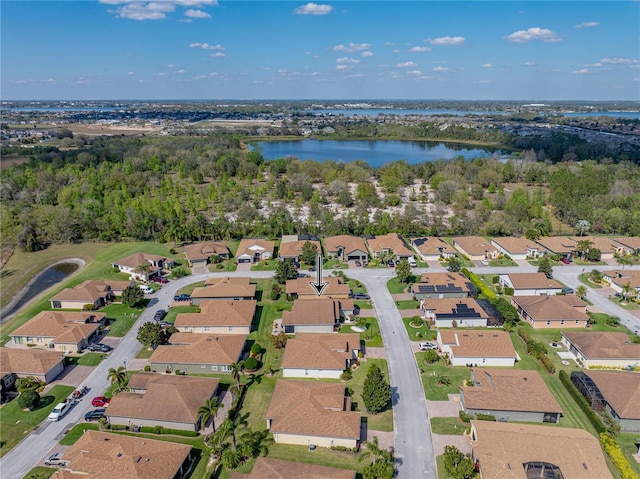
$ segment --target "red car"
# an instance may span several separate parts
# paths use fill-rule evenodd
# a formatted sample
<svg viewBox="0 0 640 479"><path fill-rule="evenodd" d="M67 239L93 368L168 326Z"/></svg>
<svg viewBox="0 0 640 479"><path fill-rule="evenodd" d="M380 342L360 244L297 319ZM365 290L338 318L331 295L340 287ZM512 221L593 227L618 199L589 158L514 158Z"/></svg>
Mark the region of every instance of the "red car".
<svg viewBox="0 0 640 479"><path fill-rule="evenodd" d="M110 402L111 398L108 398L103 396L99 396L92 399L92 406L97 407L103 407L107 405Z"/></svg>
<svg viewBox="0 0 640 479"><path fill-rule="evenodd" d="M570 263L572 262L570 258L565 258L567 257L563 258L560 261L566 265L572 264Z"/></svg>

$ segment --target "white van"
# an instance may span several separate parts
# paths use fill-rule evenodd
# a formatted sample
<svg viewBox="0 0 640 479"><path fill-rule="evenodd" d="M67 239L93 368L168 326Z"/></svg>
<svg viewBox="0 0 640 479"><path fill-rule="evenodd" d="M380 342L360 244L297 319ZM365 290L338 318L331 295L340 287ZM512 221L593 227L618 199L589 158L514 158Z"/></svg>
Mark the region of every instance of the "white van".
<svg viewBox="0 0 640 479"><path fill-rule="evenodd" d="M155 292L155 290L154 290L147 285L142 284L137 286L146 294L151 294Z"/></svg>
<svg viewBox="0 0 640 479"><path fill-rule="evenodd" d="M408 258L408 262L411 267L417 267L417 263L414 257L413 256Z"/></svg>

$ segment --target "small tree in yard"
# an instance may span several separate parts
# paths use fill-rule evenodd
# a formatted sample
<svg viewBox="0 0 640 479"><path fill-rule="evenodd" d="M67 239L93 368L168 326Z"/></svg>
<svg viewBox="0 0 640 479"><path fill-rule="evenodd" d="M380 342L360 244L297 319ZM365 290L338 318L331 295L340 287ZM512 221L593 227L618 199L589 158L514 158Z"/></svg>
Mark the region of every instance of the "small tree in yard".
<svg viewBox="0 0 640 479"><path fill-rule="evenodd" d="M276 335L271 335L270 340L273 345L276 349L283 349L285 346L288 338L286 334L283 332L281 332Z"/></svg>
<svg viewBox="0 0 640 479"><path fill-rule="evenodd" d="M130 286L124 289L121 298L123 303L129 305L130 308L134 308L138 306L142 302L144 298L144 294L140 288L134 285L135 286Z"/></svg>
<svg viewBox="0 0 640 479"><path fill-rule="evenodd" d="M288 279L296 279L298 275L298 272L292 260L287 259L282 261L278 261L276 264L276 268L274 278L277 282L281 284L285 284Z"/></svg>
<svg viewBox="0 0 640 479"><path fill-rule="evenodd" d="M462 267L462 261L456 256L451 256L447 261L447 270L451 272L460 272L460 271Z"/></svg>
<svg viewBox="0 0 640 479"><path fill-rule="evenodd" d="M410 266L406 258L403 258L398 264L396 268L396 275L401 283L408 283L412 275L411 272Z"/></svg>
<svg viewBox="0 0 640 479"><path fill-rule="evenodd" d="M539 260L538 267L538 272L544 273L548 278L551 278L553 273L553 269L550 258L549 257L545 255Z"/></svg>
<svg viewBox="0 0 640 479"><path fill-rule="evenodd" d="M426 351L424 355L424 359L427 364L432 364L440 360L440 357L436 351L432 349L430 349Z"/></svg>
<svg viewBox="0 0 640 479"><path fill-rule="evenodd" d="M318 253L318 249L316 244L306 241L302 247L302 252L300 256L301 261L307 264L314 264Z"/></svg>
<svg viewBox="0 0 640 479"><path fill-rule="evenodd" d="M475 466L472 460L466 456L454 446L450 445L446 445L444 453L444 467L447 477L454 479L471 479L475 474Z"/></svg>
<svg viewBox="0 0 640 479"><path fill-rule="evenodd" d="M387 409L391 400L391 389L382 372L378 366L374 364L369 367L364 383L362 396L366 409L370 412L376 414Z"/></svg>
<svg viewBox="0 0 640 479"><path fill-rule="evenodd" d="M154 349L158 346L167 343L167 336L165 332L158 323L149 321L143 324L138 331L137 338L138 341L146 346Z"/></svg>
<svg viewBox="0 0 640 479"><path fill-rule="evenodd" d="M22 409L26 409L33 410L37 407L40 401L40 396L38 392L34 389L28 389L23 391L20 395L17 400L19 405Z"/></svg>

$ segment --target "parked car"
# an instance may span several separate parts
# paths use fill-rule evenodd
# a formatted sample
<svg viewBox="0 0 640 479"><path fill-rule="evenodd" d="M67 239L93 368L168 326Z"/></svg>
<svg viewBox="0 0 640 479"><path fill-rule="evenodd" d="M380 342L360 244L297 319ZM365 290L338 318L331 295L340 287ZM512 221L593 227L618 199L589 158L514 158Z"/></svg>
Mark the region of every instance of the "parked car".
<svg viewBox="0 0 640 479"><path fill-rule="evenodd" d="M571 258L564 257L560 259L561 262L567 265L571 264L572 262Z"/></svg>
<svg viewBox="0 0 640 479"><path fill-rule="evenodd" d="M152 294L156 291L147 285L138 285L139 289L141 289L143 293L148 294Z"/></svg>
<svg viewBox="0 0 640 479"><path fill-rule="evenodd" d="M361 261L359 260L355 260L355 266L357 267L361 267L362 265Z"/></svg>
<svg viewBox="0 0 640 479"><path fill-rule="evenodd" d="M107 406L111 399L104 396L99 396L92 399L92 406L97 407L102 407Z"/></svg>
<svg viewBox="0 0 640 479"><path fill-rule="evenodd" d="M88 422L92 421L96 421L104 417L106 410L106 408L99 408L94 410L90 411L87 412L84 417L84 420Z"/></svg>
<svg viewBox="0 0 640 479"><path fill-rule="evenodd" d="M47 419L49 421L58 421L70 410L73 403L69 400L59 403L56 405L49 415Z"/></svg>
<svg viewBox="0 0 640 479"><path fill-rule="evenodd" d="M431 349L435 350L437 349L437 345L433 343L429 342L420 342L419 344L419 348L421 351L425 351Z"/></svg>
<svg viewBox="0 0 640 479"><path fill-rule="evenodd" d="M159 321L158 324L163 327L173 326L173 323L172 323L165 321Z"/></svg>
<svg viewBox="0 0 640 479"><path fill-rule="evenodd" d="M388 266L390 267L394 267L395 265L395 264L394 260L389 260L388 262Z"/></svg>
<svg viewBox="0 0 640 479"><path fill-rule="evenodd" d="M166 312L164 309L160 309L156 311L154 315L154 320L159 321L163 319L166 314Z"/></svg>
<svg viewBox="0 0 640 479"><path fill-rule="evenodd" d="M563 292L566 294L573 294L575 293L574 289L569 287L566 287L562 289L562 293Z"/></svg>
<svg viewBox="0 0 640 479"><path fill-rule="evenodd" d="M489 261L487 259L483 259L480 261L482 265L487 266L489 265Z"/></svg>
<svg viewBox="0 0 640 479"><path fill-rule="evenodd" d="M181 294L174 296L174 301L187 301L191 299L189 294Z"/></svg>
<svg viewBox="0 0 640 479"><path fill-rule="evenodd" d="M102 343L93 343L89 345L88 349L91 351L108 352L114 349L110 346Z"/></svg>
<svg viewBox="0 0 640 479"><path fill-rule="evenodd" d="M354 293L353 295L353 299L362 300L369 300L371 299L369 295L364 293Z"/></svg>
<svg viewBox="0 0 640 479"><path fill-rule="evenodd" d="M45 460L44 464L47 466L64 466L66 465L66 461L62 460L63 453L59 452L56 452L50 456Z"/></svg>
<svg viewBox="0 0 640 479"><path fill-rule="evenodd" d="M168 279L164 277L160 276L155 276L151 278L150 277L150 281L162 284L164 284L168 283Z"/></svg>

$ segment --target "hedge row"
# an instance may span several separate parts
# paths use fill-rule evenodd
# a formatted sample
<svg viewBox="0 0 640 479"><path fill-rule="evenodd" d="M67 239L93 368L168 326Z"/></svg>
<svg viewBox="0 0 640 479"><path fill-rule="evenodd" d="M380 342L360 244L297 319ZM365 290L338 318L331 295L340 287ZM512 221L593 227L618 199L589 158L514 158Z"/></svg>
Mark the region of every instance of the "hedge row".
<svg viewBox="0 0 640 479"><path fill-rule="evenodd" d="M555 373L555 367L547 355L547 348L543 343L533 340L529 334L525 332L523 328L518 328L517 331L518 335L522 338L525 343L526 348L526 352L536 359L540 360L545 369L551 374Z"/></svg>
<svg viewBox="0 0 640 479"><path fill-rule="evenodd" d="M587 417L598 433L600 434L605 432L606 428L598 415L593 411L584 397L572 382L568 374L562 369L559 374L559 379L570 394Z"/></svg>
<svg viewBox="0 0 640 479"><path fill-rule="evenodd" d="M637 477L630 464L624 455L620 447L614 438L604 433L600 433L600 442L616 468L620 473L623 479L636 479Z"/></svg>
<svg viewBox="0 0 640 479"><path fill-rule="evenodd" d="M485 286L482 282L476 275L472 273L466 268L462 268L461 271L474 285L483 296L491 301L496 300L496 294L489 288Z"/></svg>
<svg viewBox="0 0 640 479"><path fill-rule="evenodd" d="M153 426L155 427L148 426L144 426L140 428L140 432L144 433L159 434L165 434L181 436L186 437L196 437L199 435L194 431L190 431L165 428L162 426Z"/></svg>

